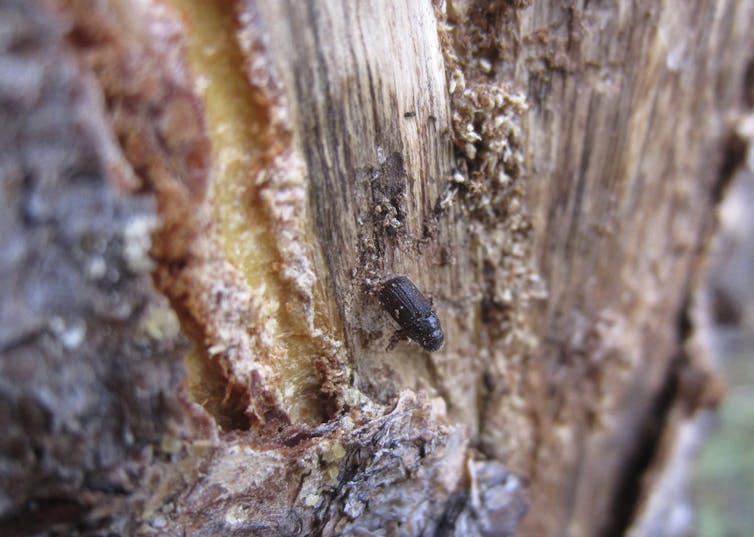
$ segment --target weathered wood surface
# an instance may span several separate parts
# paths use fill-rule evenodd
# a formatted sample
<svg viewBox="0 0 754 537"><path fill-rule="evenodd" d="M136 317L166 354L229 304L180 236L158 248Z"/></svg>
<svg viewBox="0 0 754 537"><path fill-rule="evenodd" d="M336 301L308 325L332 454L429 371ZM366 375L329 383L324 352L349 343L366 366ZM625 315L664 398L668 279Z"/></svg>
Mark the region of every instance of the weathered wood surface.
<svg viewBox="0 0 754 537"><path fill-rule="evenodd" d="M29 524L29 516L86 533L108 528L131 534L333 534L380 530L390 534L505 535L514 533L527 503L521 535L618 535L641 523L642 508L683 418L718 395L694 342L693 296L721 193L746 151L736 124L753 103L754 6L746 2L618 2L613 5L540 2L192 1L100 2L6 2L3 91L4 172L4 252L10 252L3 263L2 406L9 433L2 447L4 495L0 504L0 527L24 536L51 526ZM396 327L374 294L382 279L404 273L435 301L447 344L431 355L409 341L385 350ZM168 298L194 348L186 357L164 301L149 283L149 265L127 266L134 236L117 234L154 215L151 251L154 284ZM92 252L51 248L93 234L112 247ZM27 271L34 263L71 268L67 274ZM103 292L129 312L101 307ZM73 371L98 371L84 384ZM80 189L78 167L92 180ZM59 300L61 282L73 298Z"/></svg>

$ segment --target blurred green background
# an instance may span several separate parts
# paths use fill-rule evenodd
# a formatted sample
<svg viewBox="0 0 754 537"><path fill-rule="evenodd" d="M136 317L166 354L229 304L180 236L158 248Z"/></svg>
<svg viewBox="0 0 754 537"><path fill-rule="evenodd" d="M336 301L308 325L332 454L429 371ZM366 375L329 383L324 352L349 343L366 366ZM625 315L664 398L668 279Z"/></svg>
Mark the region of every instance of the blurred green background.
<svg viewBox="0 0 754 537"><path fill-rule="evenodd" d="M702 445L696 465L694 480L694 493L697 509L699 537L751 537L754 533L754 362L752 358L754 346L754 333L731 329L730 333L722 335L728 340L719 357L723 375L729 388L718 413L709 418L710 435Z"/></svg>

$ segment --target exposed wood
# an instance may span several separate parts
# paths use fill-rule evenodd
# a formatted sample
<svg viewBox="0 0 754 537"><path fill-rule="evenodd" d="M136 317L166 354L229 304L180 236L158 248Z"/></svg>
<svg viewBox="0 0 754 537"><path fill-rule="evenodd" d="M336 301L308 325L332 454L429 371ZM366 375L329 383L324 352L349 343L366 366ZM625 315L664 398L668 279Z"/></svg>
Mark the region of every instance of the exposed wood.
<svg viewBox="0 0 754 537"><path fill-rule="evenodd" d="M1 532L26 536L56 527L89 535L107 530L136 535L332 535L382 532L387 535L618 535L642 526L643 509L686 417L719 398L719 388L694 340L694 296L722 192L748 149L736 126L753 101L754 6L746 2L499 2L236 1L152 0L129 2L10 0L0 6L5 31L0 65L4 196L2 310L2 456ZM379 304L377 287L390 276L406 274L432 299L445 333L445 347L431 354L409 340L387 350L397 326Z"/></svg>

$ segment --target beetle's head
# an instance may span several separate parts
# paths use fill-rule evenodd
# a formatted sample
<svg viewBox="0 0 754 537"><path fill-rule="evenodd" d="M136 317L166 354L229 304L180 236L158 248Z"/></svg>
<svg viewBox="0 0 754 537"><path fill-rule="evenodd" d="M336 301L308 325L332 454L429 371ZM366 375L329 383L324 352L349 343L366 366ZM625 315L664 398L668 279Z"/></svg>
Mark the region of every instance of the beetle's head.
<svg viewBox="0 0 754 537"><path fill-rule="evenodd" d="M422 327L422 335L420 343L425 350L432 352L441 348L444 342L444 336L438 317L434 314L433 314L423 320Z"/></svg>

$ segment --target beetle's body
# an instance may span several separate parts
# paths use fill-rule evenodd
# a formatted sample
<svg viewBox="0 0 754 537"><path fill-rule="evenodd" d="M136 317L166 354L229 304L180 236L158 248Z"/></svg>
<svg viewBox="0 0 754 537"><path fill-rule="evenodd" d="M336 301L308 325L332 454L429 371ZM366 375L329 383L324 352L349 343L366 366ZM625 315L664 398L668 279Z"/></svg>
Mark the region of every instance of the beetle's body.
<svg viewBox="0 0 754 537"><path fill-rule="evenodd" d="M444 341L444 337L438 316L433 309L431 302L424 296L410 279L404 276L397 276L384 283L379 294L381 304L401 327L399 335L407 337L418 343L427 351L436 351L441 347Z"/></svg>

